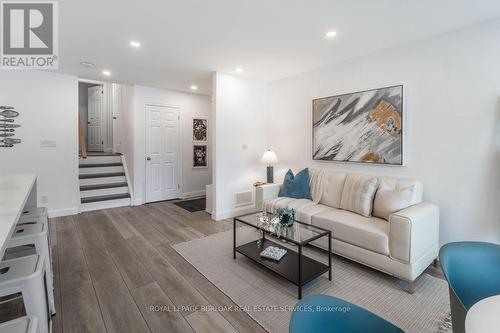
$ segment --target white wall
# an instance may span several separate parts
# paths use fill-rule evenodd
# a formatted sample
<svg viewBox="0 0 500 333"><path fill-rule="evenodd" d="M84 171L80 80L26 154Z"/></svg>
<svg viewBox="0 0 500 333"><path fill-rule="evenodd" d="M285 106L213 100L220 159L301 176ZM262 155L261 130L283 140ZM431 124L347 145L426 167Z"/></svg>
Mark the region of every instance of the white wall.
<svg viewBox="0 0 500 333"><path fill-rule="evenodd" d="M78 168L78 82L77 76L69 76L39 71L3 70L0 75L0 105L13 105L21 115L15 121L22 126L16 130L16 138L22 139L22 143L17 145L13 148L0 148L0 173L13 173L32 172L38 174L38 204L49 208L50 216L77 214L79 205ZM57 141L57 148L40 148L41 139ZM47 203L42 199L47 197Z"/></svg>
<svg viewBox="0 0 500 333"><path fill-rule="evenodd" d="M215 124L214 183L215 200L213 217L218 220L230 217L249 209L249 207L235 207L235 192L246 191L254 191L252 186L255 181L265 179L265 166L259 162L262 155L267 148L267 134L266 130L267 110L267 84L263 82L250 80L244 78L220 73L216 73L214 86L214 116Z"/></svg>
<svg viewBox="0 0 500 333"><path fill-rule="evenodd" d="M288 166L301 167L310 165L351 172L413 177L421 180L424 185L424 200L438 204L441 209L441 243L467 239L479 239L500 242L500 21L498 20L444 35L383 51L340 64L271 83L270 88L270 118L267 132L271 134L270 143L282 162L280 172L282 176ZM409 158L405 167L370 166L329 162L313 162L311 156L312 116L311 99L403 83L406 87L406 154Z"/></svg>
<svg viewBox="0 0 500 333"><path fill-rule="evenodd" d="M126 170L130 181L129 185L133 193L134 187L134 142L133 138L134 132L134 93L134 87L130 85L121 85L121 129L120 131L121 147L125 163ZM132 199L134 195L132 192Z"/></svg>
<svg viewBox="0 0 500 333"><path fill-rule="evenodd" d="M144 193L145 175L145 104L158 104L179 106L181 121L180 127L182 150L182 170L183 175L181 187L184 196L188 196L201 195L205 193L205 185L212 183L212 171L211 160L209 160L209 168L197 169L192 169L192 119L197 117L210 119L211 109L210 98L207 96L170 91L142 86L134 86L133 99L133 114L134 155L133 176L134 204L143 204L145 199ZM212 136L211 123L209 120L209 142ZM213 146L209 143L209 151Z"/></svg>

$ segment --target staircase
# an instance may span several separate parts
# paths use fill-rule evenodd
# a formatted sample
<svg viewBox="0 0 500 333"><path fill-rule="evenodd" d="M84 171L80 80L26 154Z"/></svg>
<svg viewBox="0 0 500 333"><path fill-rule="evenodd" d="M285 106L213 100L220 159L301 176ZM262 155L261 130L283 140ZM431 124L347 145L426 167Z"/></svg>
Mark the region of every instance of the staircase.
<svg viewBox="0 0 500 333"><path fill-rule="evenodd" d="M81 204L80 209L82 212L123 206L129 206L131 202L128 184L126 179L125 172L120 154L93 153L89 152L86 159L80 157L79 163L79 177Z"/></svg>

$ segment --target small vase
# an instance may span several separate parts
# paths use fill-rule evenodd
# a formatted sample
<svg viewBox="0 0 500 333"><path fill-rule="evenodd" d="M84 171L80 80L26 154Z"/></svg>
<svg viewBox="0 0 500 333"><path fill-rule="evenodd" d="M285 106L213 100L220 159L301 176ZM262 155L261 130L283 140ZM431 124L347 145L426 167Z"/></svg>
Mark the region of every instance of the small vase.
<svg viewBox="0 0 500 333"><path fill-rule="evenodd" d="M287 227L292 225L294 221L294 216L291 214L283 214L281 217L280 222L282 225Z"/></svg>

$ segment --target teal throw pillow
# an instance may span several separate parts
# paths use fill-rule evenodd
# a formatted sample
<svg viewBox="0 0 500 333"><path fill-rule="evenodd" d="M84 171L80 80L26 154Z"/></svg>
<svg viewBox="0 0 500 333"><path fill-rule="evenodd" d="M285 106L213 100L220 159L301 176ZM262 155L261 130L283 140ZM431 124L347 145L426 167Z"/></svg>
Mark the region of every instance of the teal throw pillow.
<svg viewBox="0 0 500 333"><path fill-rule="evenodd" d="M310 180L308 168L305 168L298 173L294 176L293 172L290 169L286 174L284 180L279 193L279 197L286 197L300 199L311 199L309 180Z"/></svg>

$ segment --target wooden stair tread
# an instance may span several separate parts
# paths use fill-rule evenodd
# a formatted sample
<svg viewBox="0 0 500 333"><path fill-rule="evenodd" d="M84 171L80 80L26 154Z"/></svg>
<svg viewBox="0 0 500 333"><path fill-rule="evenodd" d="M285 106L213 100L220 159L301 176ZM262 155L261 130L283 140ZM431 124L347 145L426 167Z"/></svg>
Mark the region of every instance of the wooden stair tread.
<svg viewBox="0 0 500 333"><path fill-rule="evenodd" d="M99 196L95 196L91 197L81 198L81 202L82 204L96 202L114 200L121 199L130 198L130 194L129 193L126 193L122 194L116 194Z"/></svg>
<svg viewBox="0 0 500 333"><path fill-rule="evenodd" d="M102 152L96 152L88 151L87 154L87 156L120 156L123 154L119 153L114 153L108 152L110 153Z"/></svg>
<svg viewBox="0 0 500 333"><path fill-rule="evenodd" d="M79 168L85 168L102 167L111 167L122 166L124 165L120 162L115 162L117 163L103 163L85 164L81 164L80 163Z"/></svg>
<svg viewBox="0 0 500 333"><path fill-rule="evenodd" d="M104 189L115 188L122 187L126 187L129 185L125 182L121 182L119 183L97 184L95 185L86 185L80 186L80 191L86 191Z"/></svg>
<svg viewBox="0 0 500 333"><path fill-rule="evenodd" d="M113 173L106 173L88 174L81 174L79 175L79 179L99 178L112 177L116 177L125 176L125 173L123 172L117 172Z"/></svg>

